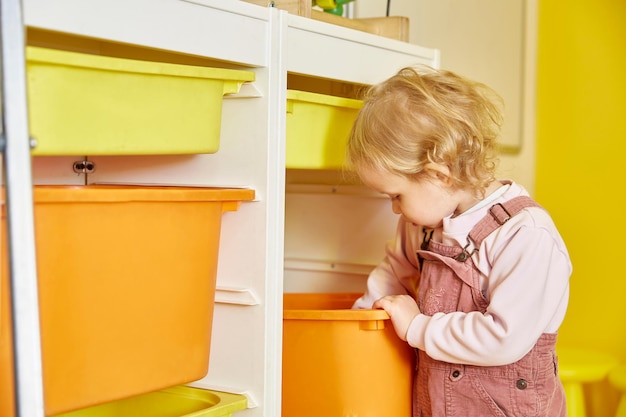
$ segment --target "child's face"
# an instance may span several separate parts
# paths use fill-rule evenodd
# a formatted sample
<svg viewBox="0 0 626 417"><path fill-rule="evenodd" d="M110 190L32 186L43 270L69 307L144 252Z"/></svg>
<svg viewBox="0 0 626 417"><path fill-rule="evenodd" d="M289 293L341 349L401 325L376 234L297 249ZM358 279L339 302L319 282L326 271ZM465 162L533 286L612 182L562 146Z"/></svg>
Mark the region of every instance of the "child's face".
<svg viewBox="0 0 626 417"><path fill-rule="evenodd" d="M443 218L453 214L459 205L458 197L444 177L436 175L420 180L411 179L382 170L367 168L359 171L360 178L366 185L374 190L389 196L391 200L393 213L402 215L407 221L416 225L432 228L441 227Z"/></svg>

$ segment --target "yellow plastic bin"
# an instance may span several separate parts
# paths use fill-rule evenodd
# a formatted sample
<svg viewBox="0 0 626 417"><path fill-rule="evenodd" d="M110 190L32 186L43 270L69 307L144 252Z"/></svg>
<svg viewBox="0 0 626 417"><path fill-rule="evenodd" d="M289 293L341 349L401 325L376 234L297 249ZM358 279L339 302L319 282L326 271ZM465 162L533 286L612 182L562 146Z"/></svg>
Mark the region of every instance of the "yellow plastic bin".
<svg viewBox="0 0 626 417"><path fill-rule="evenodd" d="M237 210L241 202L254 199L254 191L247 189L219 189L182 187L84 186L71 187L39 186L34 189L34 209L39 293L45 405L46 416L190 382L203 378L208 370L222 212ZM10 320L6 247L6 228L3 224L2 278L0 305L0 417L11 417L13 400Z"/></svg>
<svg viewBox="0 0 626 417"><path fill-rule="evenodd" d="M183 386L179 386L92 407L58 415L54 417L230 417L235 412L247 408L247 398L242 395L200 389Z"/></svg>
<svg viewBox="0 0 626 417"><path fill-rule="evenodd" d="M415 357L414 350L398 338L386 312L379 310L349 310L359 294L284 294L282 416L287 417L351 416L368 417L393 416L410 416L412 408L412 383Z"/></svg>
<svg viewBox="0 0 626 417"><path fill-rule="evenodd" d="M351 99L288 89L287 94L286 148L286 168L305 169L342 169L345 159L345 148L349 134L357 114L362 105L362 100Z"/></svg>
<svg viewBox="0 0 626 417"><path fill-rule="evenodd" d="M27 47L27 71L30 130L38 145L31 151L35 155L115 155L216 153L219 148L223 96L227 94L236 93L244 82L253 81L255 76L253 72L124 59L34 47Z"/></svg>

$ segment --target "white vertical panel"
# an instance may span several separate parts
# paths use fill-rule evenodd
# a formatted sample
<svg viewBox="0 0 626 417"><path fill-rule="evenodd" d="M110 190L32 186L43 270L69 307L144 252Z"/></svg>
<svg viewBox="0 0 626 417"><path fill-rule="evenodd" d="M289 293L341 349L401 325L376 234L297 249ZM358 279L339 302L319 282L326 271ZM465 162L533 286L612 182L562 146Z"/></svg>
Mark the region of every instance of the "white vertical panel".
<svg viewBox="0 0 626 417"><path fill-rule="evenodd" d="M23 20L21 2L16 0L0 2L0 78L1 146L3 176L6 180L2 197L2 204L6 210L7 239L8 243L7 251L9 262L10 295L13 357L14 362L13 379L15 390L15 411L17 416L39 417L44 415L43 377L41 356L39 311L32 183L27 103ZM6 311L3 305L0 314Z"/></svg>

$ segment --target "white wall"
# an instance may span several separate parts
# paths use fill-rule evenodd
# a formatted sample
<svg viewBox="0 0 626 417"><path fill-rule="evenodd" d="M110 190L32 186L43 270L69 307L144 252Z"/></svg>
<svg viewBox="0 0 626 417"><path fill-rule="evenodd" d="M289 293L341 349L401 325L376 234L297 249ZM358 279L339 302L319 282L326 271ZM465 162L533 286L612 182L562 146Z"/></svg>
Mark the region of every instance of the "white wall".
<svg viewBox="0 0 626 417"><path fill-rule="evenodd" d="M392 0L389 15L410 17L410 43L441 49L441 66L482 82L494 88L505 100L505 124L503 128L502 143L506 146L501 161L500 174L501 178L511 178L527 187L532 194L534 190L534 156L535 148L534 125L535 58L536 48L536 16L537 0ZM386 12L387 0L357 0L352 4L354 17L365 17L384 16Z"/></svg>

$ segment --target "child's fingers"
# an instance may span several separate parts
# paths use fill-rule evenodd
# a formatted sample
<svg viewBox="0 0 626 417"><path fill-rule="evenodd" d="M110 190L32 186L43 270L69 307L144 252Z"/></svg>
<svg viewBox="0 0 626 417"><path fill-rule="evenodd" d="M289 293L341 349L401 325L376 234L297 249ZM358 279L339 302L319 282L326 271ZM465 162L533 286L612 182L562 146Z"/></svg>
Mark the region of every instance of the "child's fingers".
<svg viewBox="0 0 626 417"><path fill-rule="evenodd" d="M416 302L411 296L405 295L392 295L383 297L376 301L373 305L374 308L382 308L388 313L391 318L392 323L397 334L402 340L406 340L406 335L411 322L416 315L420 313L419 309Z"/></svg>

